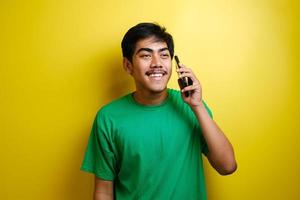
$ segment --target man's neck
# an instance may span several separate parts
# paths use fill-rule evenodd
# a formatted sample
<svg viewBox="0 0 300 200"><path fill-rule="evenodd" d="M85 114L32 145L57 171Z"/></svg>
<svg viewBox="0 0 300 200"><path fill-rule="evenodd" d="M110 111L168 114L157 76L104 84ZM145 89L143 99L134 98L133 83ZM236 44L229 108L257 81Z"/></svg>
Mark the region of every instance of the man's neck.
<svg viewBox="0 0 300 200"><path fill-rule="evenodd" d="M140 104L145 105L158 105L162 103L167 98L168 94L167 89L166 88L164 91L157 93L150 92L146 91L142 91L138 90L134 92L133 96L135 100L136 101Z"/></svg>

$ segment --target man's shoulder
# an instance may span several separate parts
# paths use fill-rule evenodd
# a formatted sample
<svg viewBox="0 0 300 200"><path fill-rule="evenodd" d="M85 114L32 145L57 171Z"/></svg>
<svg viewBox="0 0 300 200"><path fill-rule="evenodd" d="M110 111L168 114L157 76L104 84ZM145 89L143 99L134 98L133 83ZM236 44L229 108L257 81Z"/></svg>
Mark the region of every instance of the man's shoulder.
<svg viewBox="0 0 300 200"><path fill-rule="evenodd" d="M105 114L105 115L117 112L119 112L127 108L130 103L129 98L132 93L130 93L115 99L108 103L104 105L98 110L98 114Z"/></svg>
<svg viewBox="0 0 300 200"><path fill-rule="evenodd" d="M170 95L173 102L174 103L178 106L179 105L181 105L187 109L191 111L190 106L189 108L188 104L184 103L183 99L182 101L181 93L180 91L173 89L168 89L169 95ZM202 101L207 111L211 117L212 119L213 117L213 115L211 110L210 107L209 107L204 99L200 100Z"/></svg>
<svg viewBox="0 0 300 200"><path fill-rule="evenodd" d="M179 105L184 105L185 107L184 103L185 104L181 96L181 92L178 90L170 88L168 88L168 93L170 101L174 104L174 103Z"/></svg>
<svg viewBox="0 0 300 200"><path fill-rule="evenodd" d="M173 97L173 96L178 97L182 96L181 95L180 91L172 88L168 88L168 94Z"/></svg>

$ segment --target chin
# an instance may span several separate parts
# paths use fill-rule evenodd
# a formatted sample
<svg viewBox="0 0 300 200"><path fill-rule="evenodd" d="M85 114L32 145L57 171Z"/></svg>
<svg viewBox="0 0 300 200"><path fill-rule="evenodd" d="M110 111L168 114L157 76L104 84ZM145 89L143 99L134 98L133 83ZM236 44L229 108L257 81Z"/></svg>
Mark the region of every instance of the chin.
<svg viewBox="0 0 300 200"><path fill-rule="evenodd" d="M166 91L167 87L163 87L159 88L152 88L151 87L150 92L154 94L162 93Z"/></svg>

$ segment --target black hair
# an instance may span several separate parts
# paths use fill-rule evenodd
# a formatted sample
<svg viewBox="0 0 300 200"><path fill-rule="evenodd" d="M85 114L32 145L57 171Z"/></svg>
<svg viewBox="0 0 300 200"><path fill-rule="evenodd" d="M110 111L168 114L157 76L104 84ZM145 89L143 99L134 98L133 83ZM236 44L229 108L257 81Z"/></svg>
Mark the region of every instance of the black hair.
<svg viewBox="0 0 300 200"><path fill-rule="evenodd" d="M168 48L172 59L174 54L174 44L172 36L167 32L166 33L166 28L154 23L139 23L128 30L124 36L122 41L121 44L123 57L126 57L131 63L132 61L132 57L136 47L136 45L139 40L144 39L151 37L155 37L158 41L161 41L166 42Z"/></svg>

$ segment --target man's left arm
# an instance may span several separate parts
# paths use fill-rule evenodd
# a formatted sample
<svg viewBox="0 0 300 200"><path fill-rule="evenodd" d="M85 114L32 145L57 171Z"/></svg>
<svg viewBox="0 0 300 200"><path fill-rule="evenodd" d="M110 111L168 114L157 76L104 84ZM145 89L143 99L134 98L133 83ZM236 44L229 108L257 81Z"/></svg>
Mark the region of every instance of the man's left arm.
<svg viewBox="0 0 300 200"><path fill-rule="evenodd" d="M182 91L182 97L185 102L191 107L196 116L201 127L203 136L207 144L208 149L208 153L206 155L211 165L222 175L227 175L233 173L237 169L237 165L235 160L233 148L231 144L223 132L209 115L202 101L202 89L200 83L193 73L191 69L185 67L185 66L180 63L181 67L178 71L181 72L182 77L186 76L190 77L193 81L193 85L185 87ZM190 91L190 94L187 98L184 94L185 91Z"/></svg>

